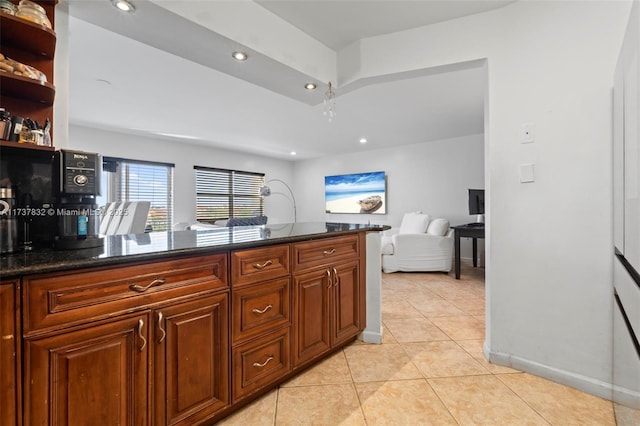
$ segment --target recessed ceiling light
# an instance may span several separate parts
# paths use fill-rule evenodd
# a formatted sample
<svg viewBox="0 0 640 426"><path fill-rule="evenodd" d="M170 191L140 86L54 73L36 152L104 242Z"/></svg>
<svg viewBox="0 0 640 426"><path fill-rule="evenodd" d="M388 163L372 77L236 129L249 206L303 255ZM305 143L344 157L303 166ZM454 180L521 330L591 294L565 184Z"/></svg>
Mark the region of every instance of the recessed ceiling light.
<svg viewBox="0 0 640 426"><path fill-rule="evenodd" d="M245 61L248 57L249 56L245 53L240 51L236 51L232 53L232 57L238 61Z"/></svg>
<svg viewBox="0 0 640 426"><path fill-rule="evenodd" d="M318 86L314 83L308 83L303 87L308 90L315 90L317 87Z"/></svg>
<svg viewBox="0 0 640 426"><path fill-rule="evenodd" d="M363 144L367 143L367 139L365 138L360 138L359 142L362 144Z"/></svg>
<svg viewBox="0 0 640 426"><path fill-rule="evenodd" d="M126 0L111 0L113 6L120 10L121 11L131 13L135 11L135 8L133 4Z"/></svg>
<svg viewBox="0 0 640 426"><path fill-rule="evenodd" d="M291 156L295 156L297 153L295 151L291 151L290 154Z"/></svg>

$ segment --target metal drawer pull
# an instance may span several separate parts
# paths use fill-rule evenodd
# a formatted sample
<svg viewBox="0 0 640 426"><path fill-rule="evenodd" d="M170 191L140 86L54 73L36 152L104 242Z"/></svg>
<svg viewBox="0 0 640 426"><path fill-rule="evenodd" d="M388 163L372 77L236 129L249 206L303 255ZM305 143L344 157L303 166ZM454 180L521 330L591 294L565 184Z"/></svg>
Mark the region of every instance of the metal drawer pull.
<svg viewBox="0 0 640 426"><path fill-rule="evenodd" d="M264 363L260 363L256 362L252 364L254 365L252 366L261 368L267 365L270 361L274 359L274 357L270 355Z"/></svg>
<svg viewBox="0 0 640 426"><path fill-rule="evenodd" d="M141 318L139 321L138 328L138 334L143 343L141 347L139 349L140 352L142 352L146 346L147 342L142 333L142 331L144 326L144 322Z"/></svg>
<svg viewBox="0 0 640 426"><path fill-rule="evenodd" d="M273 307L271 304L270 304L265 307L265 308L261 310L255 308L251 311L254 313L259 314L263 314Z"/></svg>
<svg viewBox="0 0 640 426"><path fill-rule="evenodd" d="M161 279L156 279L146 286L135 285L131 285L129 288L134 291L139 292L141 293L146 291L153 286L157 285L161 285L165 283L167 281L163 278Z"/></svg>
<svg viewBox="0 0 640 426"><path fill-rule="evenodd" d="M333 249L323 251L323 255L326 256L328 256L334 254L336 250L335 248L331 248Z"/></svg>
<svg viewBox="0 0 640 426"><path fill-rule="evenodd" d="M158 312L158 327L159 329L162 333L162 335L158 341L158 343L162 343L166 336L166 332L163 328L163 324L162 323L163 319L163 315L162 312Z"/></svg>
<svg viewBox="0 0 640 426"><path fill-rule="evenodd" d="M327 288L331 288L332 284L331 273L329 270L326 270L326 272L328 284Z"/></svg>
<svg viewBox="0 0 640 426"><path fill-rule="evenodd" d="M266 262L262 264L256 263L255 262L252 266L256 269L262 269L268 266L273 264L272 260L267 260Z"/></svg>
<svg viewBox="0 0 640 426"><path fill-rule="evenodd" d="M334 267L333 266L334 280L334 284L335 286L339 286L340 282L340 279L338 275L337 269Z"/></svg>

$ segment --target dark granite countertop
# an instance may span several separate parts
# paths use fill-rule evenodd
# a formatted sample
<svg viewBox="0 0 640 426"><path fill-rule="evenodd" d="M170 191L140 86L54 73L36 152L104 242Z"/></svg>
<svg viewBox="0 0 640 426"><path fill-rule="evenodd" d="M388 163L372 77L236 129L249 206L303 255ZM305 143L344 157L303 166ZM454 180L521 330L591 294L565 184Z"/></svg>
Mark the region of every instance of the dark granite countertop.
<svg viewBox="0 0 640 426"><path fill-rule="evenodd" d="M97 266L114 265L122 263L149 260L158 260L182 255L205 254L235 249L256 247L273 244L299 241L360 232L386 230L389 226L338 223L328 222L276 224L261 226L244 226L229 228L223 227L200 231L157 232L145 234L110 236L105 237L104 247L93 249L65 250L42 249L0 256L0 278L8 278L38 273L52 272Z"/></svg>

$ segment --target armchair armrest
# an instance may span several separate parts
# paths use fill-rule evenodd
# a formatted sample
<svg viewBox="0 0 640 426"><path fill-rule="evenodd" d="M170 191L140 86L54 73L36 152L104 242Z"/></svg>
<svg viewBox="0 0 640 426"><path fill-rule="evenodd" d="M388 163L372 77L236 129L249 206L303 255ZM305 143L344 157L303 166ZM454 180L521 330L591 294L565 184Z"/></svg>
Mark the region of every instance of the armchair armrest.
<svg viewBox="0 0 640 426"><path fill-rule="evenodd" d="M425 234L397 234L392 236L391 238L394 248L394 254L402 256L403 255L413 255L417 253L422 253L432 251L451 251L453 246L453 230L449 230L446 236L440 236Z"/></svg>

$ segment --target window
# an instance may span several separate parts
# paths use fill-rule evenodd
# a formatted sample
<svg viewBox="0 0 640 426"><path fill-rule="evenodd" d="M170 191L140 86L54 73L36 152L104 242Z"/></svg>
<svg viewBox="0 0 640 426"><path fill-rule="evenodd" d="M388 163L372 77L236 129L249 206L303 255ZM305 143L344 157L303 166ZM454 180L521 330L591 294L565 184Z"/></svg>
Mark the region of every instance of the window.
<svg viewBox="0 0 640 426"><path fill-rule="evenodd" d="M246 217L259 216L263 214L263 199L260 195L260 187L264 185L264 174L258 173L194 166L196 177L196 220L204 222L213 222L217 220L235 217Z"/></svg>
<svg viewBox="0 0 640 426"><path fill-rule="evenodd" d="M173 221L173 174L174 164L142 161L108 157L103 157L103 187L102 191L103 199L101 203L123 201L150 201L150 208L146 227L154 231L162 231L171 230Z"/></svg>

